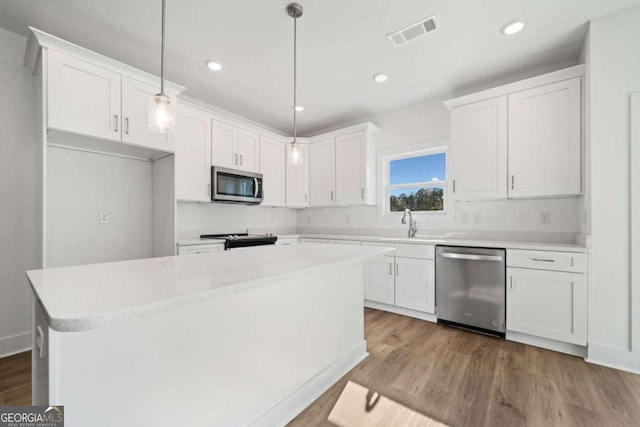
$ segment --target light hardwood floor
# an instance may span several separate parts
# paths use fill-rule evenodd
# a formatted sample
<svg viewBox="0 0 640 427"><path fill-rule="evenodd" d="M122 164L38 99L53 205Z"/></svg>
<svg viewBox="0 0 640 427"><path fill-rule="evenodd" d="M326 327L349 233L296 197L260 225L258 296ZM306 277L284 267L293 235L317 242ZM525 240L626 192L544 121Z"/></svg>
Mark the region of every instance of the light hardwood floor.
<svg viewBox="0 0 640 427"><path fill-rule="evenodd" d="M375 310L365 309L365 335L370 355L326 392L288 425L293 426L335 426L328 418L348 384L357 384L433 421L452 426L640 426L640 376L586 363L580 358ZM359 405L353 405L353 411L361 413L366 402L364 398Z"/></svg>
<svg viewBox="0 0 640 427"><path fill-rule="evenodd" d="M399 407L406 408L424 419L452 426L640 426L640 376L586 363L580 358L476 334L376 310L365 309L365 334L370 355L293 420L289 426L336 426L327 419L335 406L360 413L365 401L358 405L339 403L348 384L361 386L397 404L385 406L387 411ZM31 403L30 351L0 360L0 405L27 405ZM408 425L401 421L387 425Z"/></svg>

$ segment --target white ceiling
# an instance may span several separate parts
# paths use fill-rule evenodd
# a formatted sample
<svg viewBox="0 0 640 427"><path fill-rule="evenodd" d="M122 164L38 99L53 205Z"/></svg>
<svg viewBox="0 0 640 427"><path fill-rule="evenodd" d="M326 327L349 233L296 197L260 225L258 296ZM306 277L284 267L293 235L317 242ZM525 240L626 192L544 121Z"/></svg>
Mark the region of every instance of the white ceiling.
<svg viewBox="0 0 640 427"><path fill-rule="evenodd" d="M638 2L633 0L300 0L304 7L304 15L298 22L298 98L305 111L299 114L299 133L304 134L338 123L370 118L374 114L433 98L461 94L485 83L561 61L578 58L589 20ZM166 77L187 87L186 95L286 132L291 129L292 103L293 20L285 12L288 0L188 0L167 0L167 30ZM29 25L149 72L159 73L160 0L0 0L0 27L25 35ZM426 37L397 48L392 47L385 35L433 14L438 14L440 29ZM525 31L510 37L503 36L499 31L503 24L515 18L526 21ZM206 58L216 58L225 68L219 73L210 72L203 63ZM370 76L382 70L390 79L384 84L375 84Z"/></svg>

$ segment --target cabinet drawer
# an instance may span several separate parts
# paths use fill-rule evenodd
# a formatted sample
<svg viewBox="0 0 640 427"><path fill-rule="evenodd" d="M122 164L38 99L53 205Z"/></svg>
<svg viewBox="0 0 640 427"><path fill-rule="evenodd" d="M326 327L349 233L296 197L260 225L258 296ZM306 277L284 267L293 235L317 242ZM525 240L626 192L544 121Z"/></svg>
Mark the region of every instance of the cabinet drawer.
<svg viewBox="0 0 640 427"><path fill-rule="evenodd" d="M196 245L178 246L178 255L196 254L205 253L211 253L215 252L224 251L224 244L213 244L209 245Z"/></svg>
<svg viewBox="0 0 640 427"><path fill-rule="evenodd" d="M507 250L507 267L517 267L533 269L582 273L586 273L586 254L582 253L555 252L541 251L514 250Z"/></svg>
<svg viewBox="0 0 640 427"><path fill-rule="evenodd" d="M329 245L330 244L347 245L360 245L360 243L359 241L349 240L328 240Z"/></svg>
<svg viewBox="0 0 640 427"><path fill-rule="evenodd" d="M415 258L424 259L428 259L432 260L435 259L435 245L408 244L404 244L398 243L395 244L396 250L395 255L398 257Z"/></svg>
<svg viewBox="0 0 640 427"><path fill-rule="evenodd" d="M328 243L328 240L324 239L306 238L302 238L300 239L301 243Z"/></svg>
<svg viewBox="0 0 640 427"><path fill-rule="evenodd" d="M278 238L278 239L275 244L278 245L289 245L298 243L298 238Z"/></svg>

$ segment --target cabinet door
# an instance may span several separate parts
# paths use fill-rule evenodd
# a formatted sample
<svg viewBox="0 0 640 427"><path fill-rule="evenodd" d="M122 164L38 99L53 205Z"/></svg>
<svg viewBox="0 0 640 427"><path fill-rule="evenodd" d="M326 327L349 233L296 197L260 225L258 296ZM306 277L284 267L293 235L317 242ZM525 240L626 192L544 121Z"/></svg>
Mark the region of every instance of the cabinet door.
<svg viewBox="0 0 640 427"><path fill-rule="evenodd" d="M587 339L587 294L586 277L582 274L511 268L507 268L507 330L579 345L586 345Z"/></svg>
<svg viewBox="0 0 640 427"><path fill-rule="evenodd" d="M543 86L509 95L509 197L524 197L574 195L581 193L581 128L581 77Z"/></svg>
<svg viewBox="0 0 640 427"><path fill-rule="evenodd" d="M252 172L259 172L260 168L259 161L259 147L260 139L259 135L242 129L238 131L237 143L235 152L237 155L237 167L242 170Z"/></svg>
<svg viewBox="0 0 640 427"><path fill-rule="evenodd" d="M434 261L430 260L426 260L395 257L396 261L395 272L396 276L395 285L395 305L401 307L429 313L435 313L435 270Z"/></svg>
<svg viewBox="0 0 640 427"><path fill-rule="evenodd" d="M124 142L168 152L174 152L175 148L173 138L168 139L166 134L157 132L148 128L148 110L151 97L160 92L160 88L149 85L127 77L122 77L122 141ZM171 96L172 101L176 102L175 97Z"/></svg>
<svg viewBox="0 0 640 427"><path fill-rule="evenodd" d="M48 94L48 127L80 134L117 141L121 141L121 76L116 73L48 49L48 82L47 86Z"/></svg>
<svg viewBox="0 0 640 427"><path fill-rule="evenodd" d="M469 200L498 199L507 197L507 100L506 96L495 98L459 107L453 109L451 113L451 131L450 158L452 186L452 196L454 200Z"/></svg>
<svg viewBox="0 0 640 427"><path fill-rule="evenodd" d="M290 165L287 161L286 172L286 206L290 208L303 208L309 206L309 144L300 144L300 148L302 149L303 163L299 165ZM287 159L290 154L291 148L291 144L286 144L286 153Z"/></svg>
<svg viewBox="0 0 640 427"><path fill-rule="evenodd" d="M211 158L211 165L229 168L237 168L238 158L235 152L235 148L238 130L233 126L220 122L212 121Z"/></svg>
<svg viewBox="0 0 640 427"><path fill-rule="evenodd" d="M310 151L309 155L310 167L309 175L310 185L310 206L328 206L335 205L335 139L332 139L316 142L310 145Z"/></svg>
<svg viewBox="0 0 640 427"><path fill-rule="evenodd" d="M285 206L285 144L280 142L263 137L260 137L260 171L263 175L263 200L262 205L267 206Z"/></svg>
<svg viewBox="0 0 640 427"><path fill-rule="evenodd" d="M344 206L347 205L360 205L365 203L365 177L366 157L365 132L358 132L353 134L336 137L335 151L336 177L335 181L336 185L336 204Z"/></svg>
<svg viewBox="0 0 640 427"><path fill-rule="evenodd" d="M175 161L176 196L177 200L211 201L210 186L211 172L211 145L210 141L211 133L211 116L202 110L181 104L178 108L176 120L176 130L173 136L176 146Z"/></svg>
<svg viewBox="0 0 640 427"><path fill-rule="evenodd" d="M380 256L366 262L365 276L364 295L365 300L394 305L394 257Z"/></svg>

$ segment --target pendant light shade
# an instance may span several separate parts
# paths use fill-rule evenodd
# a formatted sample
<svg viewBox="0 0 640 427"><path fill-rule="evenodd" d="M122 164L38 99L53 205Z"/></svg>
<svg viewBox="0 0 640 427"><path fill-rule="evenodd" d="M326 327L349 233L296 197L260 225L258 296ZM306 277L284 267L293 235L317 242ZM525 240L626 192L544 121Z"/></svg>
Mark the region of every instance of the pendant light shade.
<svg viewBox="0 0 640 427"><path fill-rule="evenodd" d="M176 101L164 93L164 61L165 39L165 20L166 0L162 0L161 50L161 89L160 93L153 96L150 100L148 110L148 125L150 129L162 133L172 133L175 131L176 111Z"/></svg>
<svg viewBox="0 0 640 427"><path fill-rule="evenodd" d="M297 19L303 15L303 6L297 3L292 3L287 6L287 12L290 17L294 18L294 52L293 87L293 140L289 151L288 162L291 165L302 165L304 161L302 148L297 141L297 100Z"/></svg>

